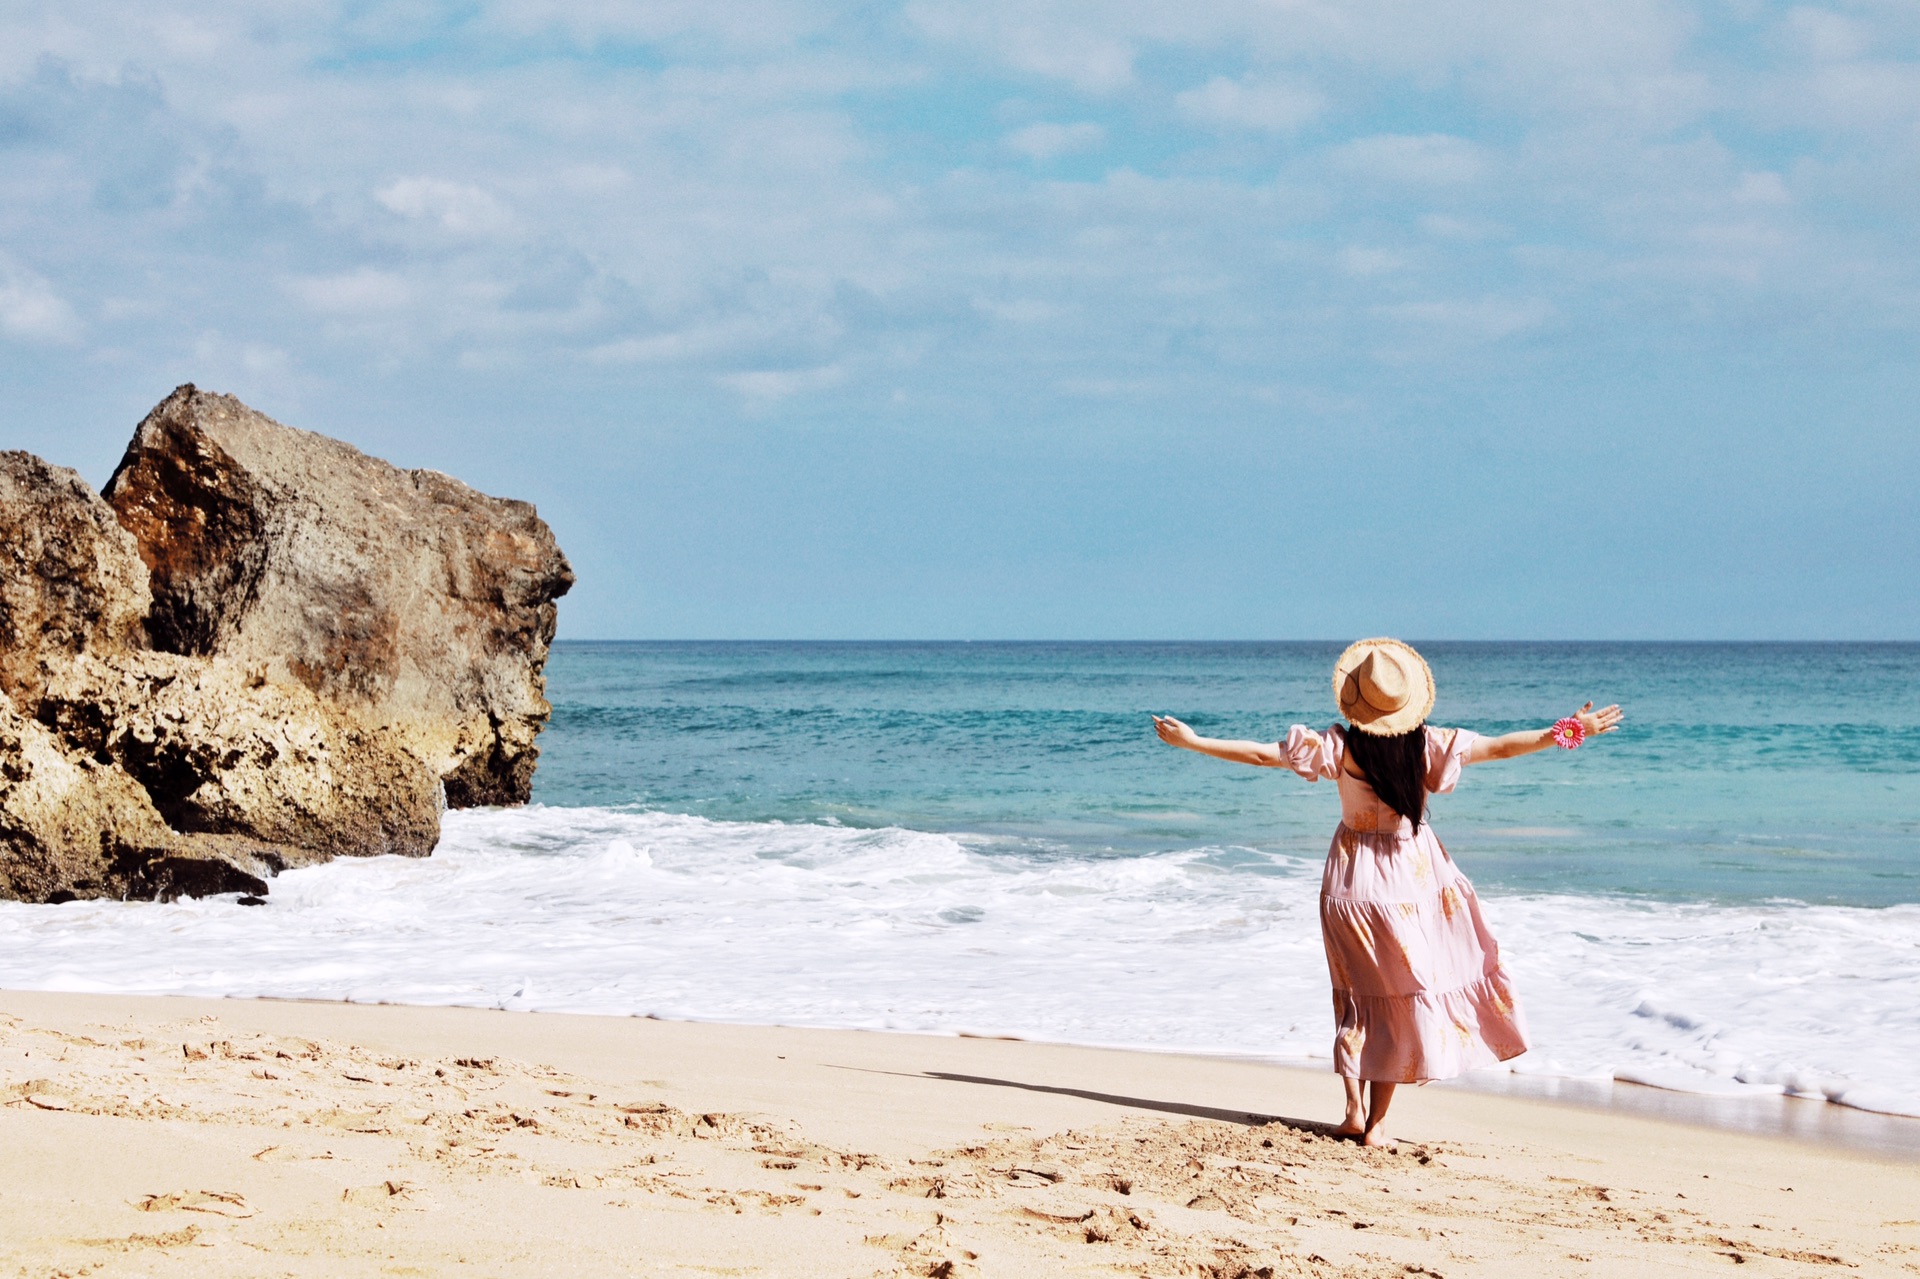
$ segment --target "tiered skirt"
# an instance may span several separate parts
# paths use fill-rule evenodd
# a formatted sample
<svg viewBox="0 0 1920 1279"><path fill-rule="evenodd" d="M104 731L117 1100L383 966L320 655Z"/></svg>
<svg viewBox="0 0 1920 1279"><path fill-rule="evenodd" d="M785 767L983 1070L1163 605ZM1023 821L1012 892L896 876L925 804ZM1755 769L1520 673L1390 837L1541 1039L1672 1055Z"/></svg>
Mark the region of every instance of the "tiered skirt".
<svg viewBox="0 0 1920 1279"><path fill-rule="evenodd" d="M1459 872L1428 824L1414 834L1362 834L1343 825L1337 829L1327 859L1320 902L1321 922L1332 984L1336 1020L1335 1067L1340 1075L1369 1081L1412 1083L1448 1078L1515 1057L1528 1050L1525 1022L1471 883Z"/></svg>

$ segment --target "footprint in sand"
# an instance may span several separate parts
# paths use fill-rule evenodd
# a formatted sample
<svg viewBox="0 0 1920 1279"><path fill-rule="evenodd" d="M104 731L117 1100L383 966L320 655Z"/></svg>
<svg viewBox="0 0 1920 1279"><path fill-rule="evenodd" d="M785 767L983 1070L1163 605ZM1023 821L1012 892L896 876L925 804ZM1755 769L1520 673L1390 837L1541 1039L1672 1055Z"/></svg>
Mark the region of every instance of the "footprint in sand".
<svg viewBox="0 0 1920 1279"><path fill-rule="evenodd" d="M240 1194L231 1192L185 1191L159 1195L147 1195L131 1204L137 1210L146 1212L185 1211L208 1213L238 1219L254 1216L254 1211Z"/></svg>
<svg viewBox="0 0 1920 1279"><path fill-rule="evenodd" d="M63 1111L71 1109L72 1101L66 1094L68 1090L51 1080L42 1078L29 1080L7 1090L14 1102L23 1101L29 1105L42 1110Z"/></svg>
<svg viewBox="0 0 1920 1279"><path fill-rule="evenodd" d="M344 1203L362 1206L387 1206L417 1210L425 1210L437 1207L434 1201L409 1183L389 1180L369 1186L353 1187L343 1191L342 1199Z"/></svg>

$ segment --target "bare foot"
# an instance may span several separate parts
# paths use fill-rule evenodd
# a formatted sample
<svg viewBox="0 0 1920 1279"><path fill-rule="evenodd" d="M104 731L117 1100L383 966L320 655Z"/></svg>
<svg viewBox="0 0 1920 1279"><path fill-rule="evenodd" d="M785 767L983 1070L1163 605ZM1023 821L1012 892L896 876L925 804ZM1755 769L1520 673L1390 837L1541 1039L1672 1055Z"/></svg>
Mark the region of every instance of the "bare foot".
<svg viewBox="0 0 1920 1279"><path fill-rule="evenodd" d="M1364 1131L1364 1124L1359 1119L1349 1118L1332 1130L1332 1135L1347 1137L1361 1137Z"/></svg>
<svg viewBox="0 0 1920 1279"><path fill-rule="evenodd" d="M1370 1147L1383 1147L1393 1143L1393 1139L1387 1136L1376 1127L1364 1130L1360 1135L1361 1144Z"/></svg>

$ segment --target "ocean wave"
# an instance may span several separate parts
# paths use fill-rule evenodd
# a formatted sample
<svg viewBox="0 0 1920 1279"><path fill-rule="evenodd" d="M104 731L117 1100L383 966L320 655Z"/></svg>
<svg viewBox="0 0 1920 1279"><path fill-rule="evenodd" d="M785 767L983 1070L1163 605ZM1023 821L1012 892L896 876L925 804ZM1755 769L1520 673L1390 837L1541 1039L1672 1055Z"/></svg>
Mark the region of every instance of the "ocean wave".
<svg viewBox="0 0 1920 1279"><path fill-rule="evenodd" d="M431 859L344 860L280 876L264 909L221 898L156 905L79 901L55 907L0 906L0 985L5 988L337 999L943 1033L1001 1034L1056 1041L1323 1062L1331 1056L1331 1012L1317 920L1318 864L1254 849L1217 847L1135 856L1072 856L1022 839L776 822L727 822L637 809L539 807L448 814L442 846ZM1487 896L1484 905L1530 1015L1536 1047L1512 1065L1524 1073L1624 1080L1704 1093L1789 1093L1887 1113L1920 1114L1908 1066L1920 1047L1920 1010L1909 995L1920 952L1920 907L1678 904L1555 895Z"/></svg>

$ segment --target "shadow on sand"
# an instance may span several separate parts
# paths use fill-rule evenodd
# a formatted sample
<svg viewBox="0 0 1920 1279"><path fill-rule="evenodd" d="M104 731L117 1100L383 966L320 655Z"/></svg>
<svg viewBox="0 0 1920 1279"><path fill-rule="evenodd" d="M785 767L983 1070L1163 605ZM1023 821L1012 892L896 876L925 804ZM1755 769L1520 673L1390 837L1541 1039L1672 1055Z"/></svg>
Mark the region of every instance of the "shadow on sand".
<svg viewBox="0 0 1920 1279"><path fill-rule="evenodd" d="M1325 1137L1346 1139L1335 1131L1335 1125L1317 1121L1113 1094L1075 1088L939 1071L919 1072L867 1071L906 1078L927 1079L1073 1097L1114 1106L1232 1123L1250 1127L1276 1126ZM855 1070L860 1067L840 1067Z"/></svg>

